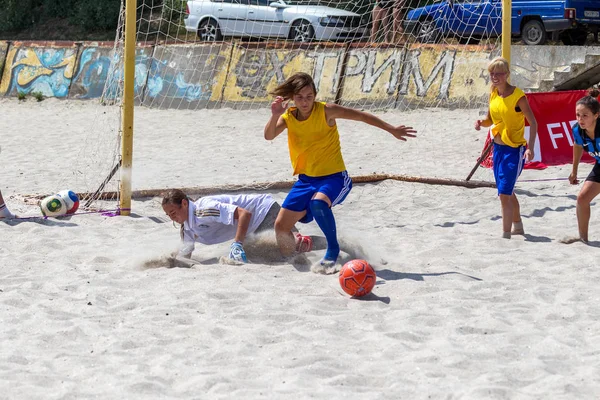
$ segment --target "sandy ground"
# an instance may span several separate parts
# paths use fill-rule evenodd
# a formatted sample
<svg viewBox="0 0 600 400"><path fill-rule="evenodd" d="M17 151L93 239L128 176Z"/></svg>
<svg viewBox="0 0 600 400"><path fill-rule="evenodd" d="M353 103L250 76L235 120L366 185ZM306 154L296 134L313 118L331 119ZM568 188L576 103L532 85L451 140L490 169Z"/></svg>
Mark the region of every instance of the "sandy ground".
<svg viewBox="0 0 600 400"><path fill-rule="evenodd" d="M269 236L246 246L251 264L240 266L220 264L218 258L226 253L229 244L196 248L194 268L165 268L164 256L178 244L178 230L163 216L159 198L134 199L132 217L108 217L97 213L60 219L35 219L0 222L0 399L133 398L199 398L340 399L355 396L377 399L594 399L600 397L600 289L598 209L593 207L590 245L558 243L559 238L576 233L575 204L578 187L569 186L565 179L571 166L524 172L518 188L526 235L501 240L500 206L494 189L473 189L391 181L356 186L345 203L335 209L345 259L362 256L372 263L379 277L372 294L361 300L348 297L339 287L337 276L311 273L310 266L323 255L323 248L288 261L276 258ZM141 109L136 112L133 189L247 184L292 179L284 136L270 143L261 138L268 110L161 111ZM95 157L80 150L104 141L111 125L100 121L115 111L86 102L22 102L0 99L2 191L10 208L23 216L40 215L36 207L23 201L23 195L87 189L74 176ZM391 112L379 114L390 122L411 124L419 130L418 138L402 144L386 133L361 124L343 121L339 123L344 155L351 176L380 172L464 180L482 149L484 136L471 128L478 110L424 110L407 113ZM320 235L317 225L298 226L304 234ZM474 179L491 181L491 171L480 169ZM282 202L286 191L273 191L273 195ZM591 166L582 165L580 175L584 176Z"/></svg>

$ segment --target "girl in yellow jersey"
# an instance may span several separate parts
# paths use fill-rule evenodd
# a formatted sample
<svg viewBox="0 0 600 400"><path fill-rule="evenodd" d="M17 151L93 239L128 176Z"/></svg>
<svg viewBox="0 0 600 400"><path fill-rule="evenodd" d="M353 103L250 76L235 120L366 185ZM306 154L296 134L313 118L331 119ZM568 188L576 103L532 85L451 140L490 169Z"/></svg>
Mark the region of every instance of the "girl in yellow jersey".
<svg viewBox="0 0 600 400"><path fill-rule="evenodd" d="M488 70L492 84L488 114L486 120L476 120L475 129L479 130L483 127L492 127L491 131L494 137L493 148L493 170L502 208L503 238L511 239L511 234L525 234L520 214L520 206L514 190L517 179L523 169L524 159L531 161L534 156L534 148L537 132L537 122L525 95L522 90L507 83L510 74L509 63L505 58L497 57L489 64ZM529 143L524 139L525 117L529 123L530 127Z"/></svg>
<svg viewBox="0 0 600 400"><path fill-rule="evenodd" d="M361 121L387 131L399 139L405 141L407 137L415 137L413 127L399 126L395 127L368 113L336 105L315 101L317 92L312 77L305 73L295 73L272 92L277 97L271 105L272 116L264 128L265 139L272 140L287 128L288 132L288 145L294 175L298 175L298 179L285 200L275 223L275 229L279 246L284 255L290 255L295 249L295 240L291 230L296 222L308 223L314 219L327 238L327 252L319 264L329 272L335 265L340 251L337 239L335 220L331 208L345 199L352 187L352 182L346 171L342 156L336 119L347 119ZM295 106L287 108L289 100L293 101Z"/></svg>

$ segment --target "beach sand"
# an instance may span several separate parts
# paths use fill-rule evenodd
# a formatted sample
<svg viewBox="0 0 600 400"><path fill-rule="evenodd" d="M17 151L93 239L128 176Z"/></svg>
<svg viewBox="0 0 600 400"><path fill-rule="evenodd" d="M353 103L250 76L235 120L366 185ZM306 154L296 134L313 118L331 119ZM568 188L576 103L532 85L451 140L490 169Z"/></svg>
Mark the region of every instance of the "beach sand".
<svg viewBox="0 0 600 400"><path fill-rule="evenodd" d="M57 219L35 219L0 222L0 399L161 398L341 399L357 396L373 399L595 399L600 397L600 269L598 265L600 237L597 201L593 203L589 245L559 243L560 238L577 233L575 210L578 189L565 180L571 166L524 172L518 190L526 235L501 240L500 205L494 188L475 189L393 181L356 185L344 204L334 209L345 259L364 256L379 275L373 293L362 299L349 298L339 287L337 275L314 274L309 267L323 255L323 248L291 260L278 260L270 236L246 245L250 265L221 264L218 259L227 253L229 244L196 247L193 268L167 268L166 255L178 245L178 230L163 214L159 197L134 199L130 218L89 214ZM286 137L267 143L261 135L269 110L164 111L136 109L132 184L135 190L183 187L203 187L291 180ZM84 190L83 186L70 186L68 174L87 159L78 152L81 142L100 141L102 125L92 123L96 115L114 112L90 102L0 100L2 192L11 210L24 217L39 215L39 209L23 198L28 194L48 195L63 189ZM482 150L485 134L472 129L478 110L422 110L377 113L390 122L410 124L418 129L418 138L403 142L362 123L339 122L344 157L351 176L384 173L464 180ZM297 226L305 234L322 236L315 223ZM491 171L480 168L473 179L492 181ZM284 201L285 189L271 192L278 201ZM592 166L580 166L580 176L585 176Z"/></svg>

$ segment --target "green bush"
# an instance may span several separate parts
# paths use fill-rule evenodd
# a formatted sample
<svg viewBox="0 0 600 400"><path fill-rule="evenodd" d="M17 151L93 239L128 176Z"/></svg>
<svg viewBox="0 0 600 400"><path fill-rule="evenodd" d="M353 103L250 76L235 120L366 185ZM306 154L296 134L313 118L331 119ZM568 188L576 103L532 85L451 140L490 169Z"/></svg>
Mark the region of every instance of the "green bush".
<svg viewBox="0 0 600 400"><path fill-rule="evenodd" d="M163 0L161 15L161 31L168 35L177 35L184 24L183 19L185 14L187 0Z"/></svg>
<svg viewBox="0 0 600 400"><path fill-rule="evenodd" d="M30 27L35 21L35 14L32 14L32 10L37 6L38 1L34 0L0 0L0 31L12 31Z"/></svg>
<svg viewBox="0 0 600 400"><path fill-rule="evenodd" d="M118 19L120 11L120 0L104 0L100 1L96 0L83 0L78 2L74 9L70 19L73 24L77 25L89 30L109 30L116 29L118 23Z"/></svg>
<svg viewBox="0 0 600 400"><path fill-rule="evenodd" d="M17 31L29 28L38 23L56 19L68 20L71 25L93 31L102 30L114 30L117 26L121 0L115 0L0 0L0 31Z"/></svg>

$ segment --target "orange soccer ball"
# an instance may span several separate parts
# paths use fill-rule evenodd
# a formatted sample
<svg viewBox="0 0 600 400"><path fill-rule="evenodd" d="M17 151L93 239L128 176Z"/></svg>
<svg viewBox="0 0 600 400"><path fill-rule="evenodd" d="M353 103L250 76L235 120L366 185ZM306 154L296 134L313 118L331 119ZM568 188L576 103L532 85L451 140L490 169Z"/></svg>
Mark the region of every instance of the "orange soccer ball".
<svg viewBox="0 0 600 400"><path fill-rule="evenodd" d="M342 288L346 293L352 296L359 297L364 296L370 293L375 285L376 281L376 273L366 260L352 260L346 263L339 272L339 281Z"/></svg>

